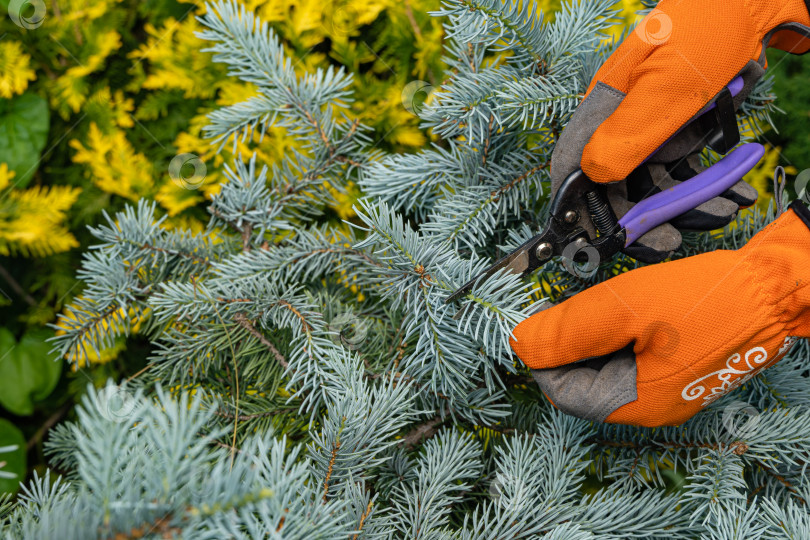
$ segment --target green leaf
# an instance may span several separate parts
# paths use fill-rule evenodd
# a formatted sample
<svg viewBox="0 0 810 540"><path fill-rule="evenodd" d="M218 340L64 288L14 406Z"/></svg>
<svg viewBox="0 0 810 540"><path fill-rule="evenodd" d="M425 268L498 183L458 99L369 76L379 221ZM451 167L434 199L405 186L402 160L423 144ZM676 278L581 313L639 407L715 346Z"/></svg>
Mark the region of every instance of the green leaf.
<svg viewBox="0 0 810 540"><path fill-rule="evenodd" d="M19 490L19 482L25 479L26 467L26 442L21 432L8 420L0 419L0 492L15 493Z"/></svg>
<svg viewBox="0 0 810 540"><path fill-rule="evenodd" d="M16 175L12 181L17 187L25 187L30 181L39 164L40 155L46 143L49 129L49 112L46 100L33 93L26 93L12 99L0 99L0 163L4 162L8 164L9 169L15 171Z"/></svg>
<svg viewBox="0 0 810 540"><path fill-rule="evenodd" d="M33 414L35 402L43 400L51 393L58 382L63 364L50 352L51 346L44 340L51 334L45 331L27 333L17 344L11 332L4 328L0 328L0 404L14 414L22 416Z"/></svg>

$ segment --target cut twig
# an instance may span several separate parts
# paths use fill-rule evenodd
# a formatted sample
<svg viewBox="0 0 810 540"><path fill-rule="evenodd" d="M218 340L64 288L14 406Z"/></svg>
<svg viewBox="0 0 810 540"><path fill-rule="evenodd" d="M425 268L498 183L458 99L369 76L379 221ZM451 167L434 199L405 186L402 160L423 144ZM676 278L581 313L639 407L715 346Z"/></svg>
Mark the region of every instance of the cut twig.
<svg viewBox="0 0 810 540"><path fill-rule="evenodd" d="M254 326L243 313L238 313L234 316L234 320L256 338L271 351L277 362L285 369L286 369L290 366L284 357L273 344L262 334Z"/></svg>
<svg viewBox="0 0 810 540"><path fill-rule="evenodd" d="M22 298L29 306L33 306L37 303L34 298L24 290L14 277L10 274L4 266L0 265L0 274L3 278L16 294Z"/></svg>
<svg viewBox="0 0 810 540"><path fill-rule="evenodd" d="M67 402L48 418L37 431L28 441L26 445L26 451L31 450L45 435L49 430L52 427L65 415L72 406L72 402Z"/></svg>
<svg viewBox="0 0 810 540"><path fill-rule="evenodd" d="M417 426L404 436L399 445L409 450L412 449L425 440L435 435L438 431L438 426L446 420L439 416L438 416Z"/></svg>

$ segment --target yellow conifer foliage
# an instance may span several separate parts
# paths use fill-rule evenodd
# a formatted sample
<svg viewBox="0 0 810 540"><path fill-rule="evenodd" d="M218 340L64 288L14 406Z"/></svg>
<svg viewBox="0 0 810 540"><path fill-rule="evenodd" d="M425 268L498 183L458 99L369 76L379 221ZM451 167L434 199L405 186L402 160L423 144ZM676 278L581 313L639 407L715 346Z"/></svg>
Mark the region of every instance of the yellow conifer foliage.
<svg viewBox="0 0 810 540"><path fill-rule="evenodd" d="M113 127L108 134L103 132L93 122L90 127L86 145L76 139L70 141L70 146L78 150L73 158L74 162L85 164L89 167L89 176L93 183L105 192L112 193L133 201L152 195L154 188L154 172L151 162L142 154L135 151L122 130Z"/></svg>
<svg viewBox="0 0 810 540"><path fill-rule="evenodd" d="M4 190L9 186L10 182L16 174L14 171L9 171L7 163L0 163L0 191Z"/></svg>
<svg viewBox="0 0 810 540"><path fill-rule="evenodd" d="M141 84L144 89L161 90L174 89L183 91L185 98L213 98L225 79L223 69L214 67L210 53L201 52L203 42L195 36L195 32L200 31L201 27L194 16L188 16L181 23L172 18L167 19L159 29L148 23L145 28L149 37L142 46L128 55L139 61L147 60L150 66L149 73Z"/></svg>
<svg viewBox="0 0 810 540"><path fill-rule="evenodd" d="M149 316L150 310L141 311L131 308L127 310L119 308L110 313L106 318L96 321L94 329L102 329L106 333L118 332L124 334L125 326L121 323L125 318L130 321L129 333L138 334L142 324ZM126 346L125 339L120 338L115 340L112 346L96 351L84 341L76 347L82 352L72 356L77 359L76 364L72 365L73 372L92 364L103 364L115 359L121 351L125 350ZM66 307L63 312L67 319L62 319L57 326L62 329L57 329L56 335L62 335L67 322L75 318L76 314L70 307Z"/></svg>
<svg viewBox="0 0 810 540"><path fill-rule="evenodd" d="M5 41L0 43L0 97L8 99L18 94L22 94L28 87L28 82L36 80L36 74L29 66L30 56L23 53L22 44L17 41Z"/></svg>
<svg viewBox="0 0 810 540"><path fill-rule="evenodd" d="M83 109L90 117L103 124L102 132L108 126L116 126L127 129L134 127L134 120L132 114L135 108L133 99L126 96L123 91L119 89L112 93L109 87L104 87L93 94L87 101Z"/></svg>
<svg viewBox="0 0 810 540"><path fill-rule="evenodd" d="M117 26L125 8L120 0L60 0L48 4L48 15L44 19L41 27L34 32L29 32L28 36L32 41L31 47L42 46L43 55L47 47L54 49L49 55L50 62L40 62L40 68L45 74L43 87L54 110L67 121L73 113L80 112L94 88L89 80L91 76L103 70L109 57L122 47L121 35L113 27Z"/></svg>
<svg viewBox="0 0 810 540"><path fill-rule="evenodd" d="M203 196L204 191L202 186L198 189L189 189L183 186L180 182L169 181L163 183L153 197L161 206L165 208L170 216L176 216L184 210L201 203L205 200ZM218 183L213 183L211 177L206 176L202 183L208 183L208 186L218 186Z"/></svg>
<svg viewBox="0 0 810 540"><path fill-rule="evenodd" d="M0 242L0 254L7 256L20 254L26 256L41 257L68 250L79 245L77 241L64 225L67 210L73 205L81 191L80 188L65 186L42 187L37 186L22 190L16 190L8 186L14 175L14 171L9 171L6 163L1 163L0 168Z"/></svg>
<svg viewBox="0 0 810 540"><path fill-rule="evenodd" d="M121 47L121 38L117 31L112 30L89 35L85 50L87 55L82 62L68 69L57 78L50 82L51 103L65 119L69 118L71 112L75 113L80 111L87 99L90 88L86 79L91 74L102 68L108 56Z"/></svg>
<svg viewBox="0 0 810 540"><path fill-rule="evenodd" d="M112 9L114 5L121 2L121 0L60 0L60 8L57 13L57 22L70 28L70 23L79 23L84 24L101 18L105 15Z"/></svg>

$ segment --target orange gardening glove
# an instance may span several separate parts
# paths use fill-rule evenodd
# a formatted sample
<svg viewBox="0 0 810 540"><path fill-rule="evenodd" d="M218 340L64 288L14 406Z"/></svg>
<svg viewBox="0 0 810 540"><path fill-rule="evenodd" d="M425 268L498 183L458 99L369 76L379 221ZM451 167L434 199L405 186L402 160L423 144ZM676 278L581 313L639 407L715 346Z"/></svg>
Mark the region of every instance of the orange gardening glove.
<svg viewBox="0 0 810 540"><path fill-rule="evenodd" d="M511 347L532 371L542 390L555 406L568 414L596 421L647 426L676 425L686 421L710 403L783 357L797 337L810 337L810 212L801 202L794 202L789 210L736 251L720 250L627 272L588 289L551 308L526 319L515 328Z"/></svg>
<svg viewBox="0 0 810 540"><path fill-rule="evenodd" d="M612 183L606 193L617 217L621 217L641 198L669 188L701 171L699 153L718 133L706 126L705 121L722 107L716 107L698 121L697 117L716 101L721 91L739 77L744 84L733 96L733 110L738 109L764 73L767 62L764 52L767 46L802 54L810 48L810 16L803 0L662 0L635 28L595 74L581 103L558 139L551 161L552 194L570 173L580 168L595 182ZM758 195L755 189L741 181L726 193L673 220L650 231L625 250L628 255L648 263L664 260L681 244L680 230L710 230L724 226L734 218L739 208L752 205ZM736 135L736 121L730 113L728 122Z"/></svg>
<svg viewBox="0 0 810 540"><path fill-rule="evenodd" d="M593 180L599 182L615 182L623 179L693 117L736 76L742 74L750 62L767 66L763 48L769 46L804 54L810 47L810 16L804 0L661 0L597 72L588 89L586 96L600 82L626 95L616 109L594 132L584 149L581 162L583 171Z"/></svg>

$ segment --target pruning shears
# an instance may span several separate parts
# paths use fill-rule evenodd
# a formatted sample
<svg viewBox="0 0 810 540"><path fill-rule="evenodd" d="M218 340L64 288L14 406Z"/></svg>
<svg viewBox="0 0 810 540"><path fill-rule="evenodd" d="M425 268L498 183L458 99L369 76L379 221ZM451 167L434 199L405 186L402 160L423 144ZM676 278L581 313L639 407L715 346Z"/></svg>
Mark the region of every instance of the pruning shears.
<svg viewBox="0 0 810 540"><path fill-rule="evenodd" d="M604 186L591 181L580 169L569 175L562 184L550 206L550 215L542 233L530 239L515 250L484 270L450 295L445 302L449 303L466 296L476 284L482 283L504 268L512 273L527 276L543 266L555 256L579 263L605 260L631 244L648 231L721 194L738 182L764 155L764 147L756 142L739 146L709 168L672 188L643 199L618 221L604 194ZM728 100L742 88L742 81L737 78L724 89L726 105L718 105L716 113L727 117L718 120L728 126ZM719 135L720 146L732 147L740 140L728 137L725 129ZM597 231L593 238L588 231ZM586 219L592 226L585 228Z"/></svg>

